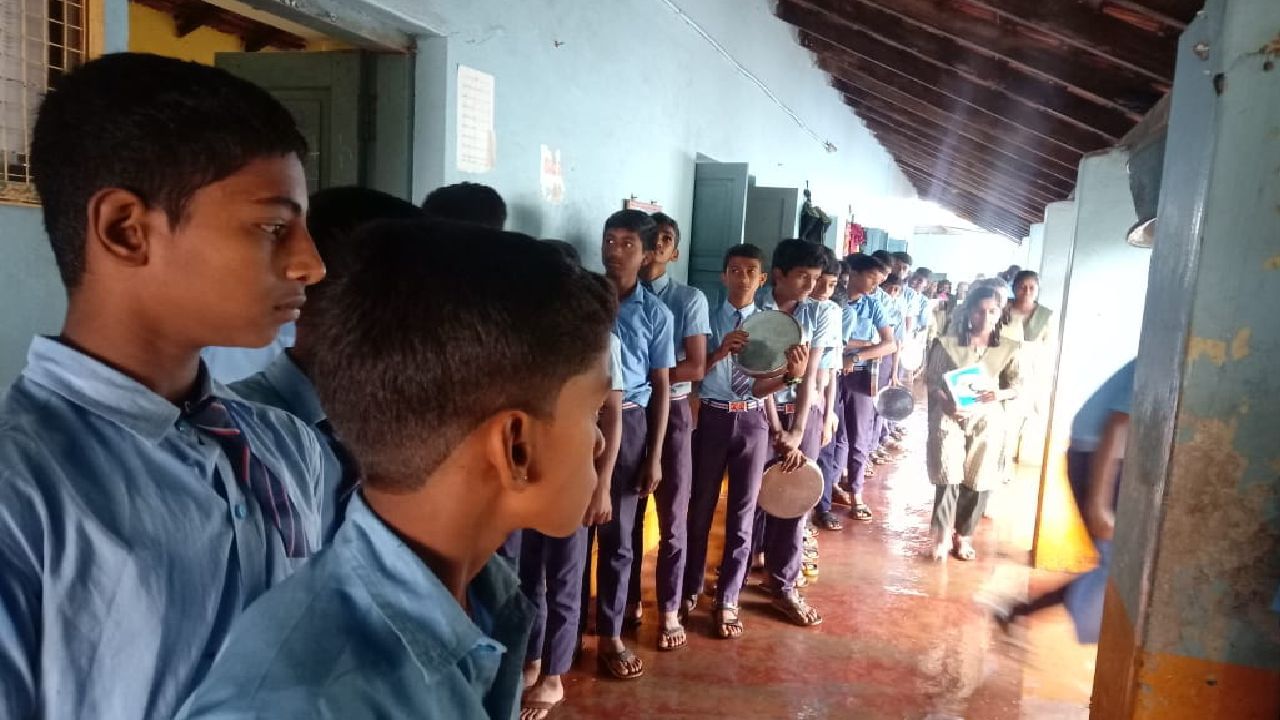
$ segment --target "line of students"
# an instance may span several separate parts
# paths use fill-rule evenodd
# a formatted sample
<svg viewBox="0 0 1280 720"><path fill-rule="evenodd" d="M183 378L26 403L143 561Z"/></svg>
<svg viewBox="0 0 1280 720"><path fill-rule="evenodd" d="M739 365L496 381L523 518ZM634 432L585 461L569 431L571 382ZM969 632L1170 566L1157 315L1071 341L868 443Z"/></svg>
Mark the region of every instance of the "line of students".
<svg viewBox="0 0 1280 720"><path fill-rule="evenodd" d="M39 109L31 157L47 229L70 302L61 334L33 340L27 367L0 404L0 710L3 717L212 717L229 715L511 717L520 705L539 718L564 698L559 678L573 660L589 540L584 524L597 528L596 630L601 671L625 680L642 676L644 663L621 639L640 551L641 499L654 494L661 526L658 575L662 651L687 646L681 618L695 611L706 580L707 540L725 469L729 477L729 522L716 582L715 633L726 640L743 635L738 599L758 547L775 607L798 626L822 622L803 596L807 521L772 518L755 507L762 471L772 458L791 468L819 457L845 426L856 511L874 423L869 363L895 351L893 331L872 293L888 273L883 263L863 255L849 257L849 303L822 305L842 271L828 250L799 240L780 241L769 263L749 244L730 249L722 273L728 299L712 311L700 293L669 278L665 268L679 253L679 229L671 218L621 210L603 225L601 252L609 284L566 258L563 248L500 230L500 197L467 208L454 189L427 198L428 214L472 222L425 221L419 208L372 191L340 188L308 197L302 165L307 146L286 109L263 90L214 68L149 55L117 54L87 63L60 80ZM790 313L804 330L781 377L749 379L731 357L749 340L739 325L762 308ZM297 343L265 370L230 389L213 380L199 356L204 347L264 346L295 322ZM493 553L506 543L524 579Z"/></svg>

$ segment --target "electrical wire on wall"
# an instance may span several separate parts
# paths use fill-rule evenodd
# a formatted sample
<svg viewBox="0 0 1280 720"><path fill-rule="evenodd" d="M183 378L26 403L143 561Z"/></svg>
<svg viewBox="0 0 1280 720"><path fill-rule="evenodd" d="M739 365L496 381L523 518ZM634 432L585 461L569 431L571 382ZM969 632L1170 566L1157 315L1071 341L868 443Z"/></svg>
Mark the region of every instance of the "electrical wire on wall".
<svg viewBox="0 0 1280 720"><path fill-rule="evenodd" d="M785 113L807 134L823 146L826 151L833 153L837 151L837 147L829 141L825 140L810 127L788 106L758 77L750 71L700 25L672 0L660 0L664 4L736 68L738 73L753 83L775 104Z"/></svg>

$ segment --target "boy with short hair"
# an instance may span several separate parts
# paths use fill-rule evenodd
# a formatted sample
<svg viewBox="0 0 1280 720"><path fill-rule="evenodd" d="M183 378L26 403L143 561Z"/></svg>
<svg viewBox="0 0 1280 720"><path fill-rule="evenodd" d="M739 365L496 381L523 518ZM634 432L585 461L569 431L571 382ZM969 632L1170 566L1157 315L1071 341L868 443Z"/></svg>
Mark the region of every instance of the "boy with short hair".
<svg viewBox="0 0 1280 720"><path fill-rule="evenodd" d="M707 337L710 332L706 296L699 290L674 280L667 271L667 266L679 258L680 229L675 219L661 212L651 215L657 226L657 247L640 271L643 286L660 299L672 313L676 364L670 371L671 395L669 417L663 447L663 479L655 492L658 512L660 536L656 571L660 621L658 650L671 651L685 647L687 640L679 616L682 583L686 558L688 514L692 477L692 446L693 416L689 401L693 383L701 381L706 371ZM637 505L637 516L631 545L636 549L630 584L628 617L640 617L642 546L647 497L642 497Z"/></svg>
<svg viewBox="0 0 1280 720"><path fill-rule="evenodd" d="M865 523L874 517L863 498L862 491L870 454L878 440L878 416L872 391L874 360L884 360L897 349L893 329L883 309L873 293L887 277L888 268L876 258L862 254L853 254L844 261L850 270L849 292L850 300L843 312L844 362L845 371L840 383L849 447L848 476L853 496L852 517Z"/></svg>
<svg viewBox="0 0 1280 720"><path fill-rule="evenodd" d="M512 718L518 713L523 658L532 612L509 563L493 554L508 534L526 526L556 537L578 529L597 481L594 461L604 444L595 419L610 386L607 371L608 334L616 304L604 280L564 261L556 250L529 237L470 225L420 220L378 223L362 229L358 241L368 252L342 283L333 287L332 309L316 317L316 336L327 351L317 357L313 373L322 401L362 464L365 478L334 541L309 564L254 605L240 620L208 678L188 701L180 717L385 717Z"/></svg>
<svg viewBox="0 0 1280 720"><path fill-rule="evenodd" d="M710 316L712 351L708 359L708 369L700 387L699 425L694 433L694 472L689 514L688 556L682 584L684 614L694 611L704 584L708 538L726 469L728 474L728 485L724 549L719 565L714 622L716 636L726 640L741 637L743 630L738 602L739 594L749 570L756 505L765 461L772 455L764 400L754 393L754 380L737 368L733 356L742 349L750 338L739 326L758 310L753 297L766 281L762 251L751 243L732 246L725 255L722 276L727 298Z"/></svg>
<svg viewBox="0 0 1280 720"><path fill-rule="evenodd" d="M787 373L777 377L755 381L756 395L772 394L777 410L777 425L772 428L776 447L781 454L799 450L805 459L816 460L820 450L824 409L818 399L817 381L822 353L830 341L826 317L809 297L824 268L822 246L800 240L782 240L776 247L772 258L771 279L772 286L758 302L760 309L777 310L792 315L802 328L802 347L806 359L802 375ZM822 622L821 614L807 603L797 589L803 558L804 517L789 519L776 518L758 510L758 516L765 517L763 546L767 576L766 588L775 594L774 607L799 626L813 626Z"/></svg>
<svg viewBox="0 0 1280 720"><path fill-rule="evenodd" d="M232 391L241 398L284 410L312 427L322 442L324 481L322 519L325 541L331 538L341 522L344 508L359 479L358 464L324 411L310 377L310 369L324 348L317 346L310 326L312 317L328 310L325 306L332 295L326 289L347 274L359 251L351 246L355 229L377 219L408 219L421 217L421 210L411 203L374 189L355 187L339 187L322 190L311 196L307 227L327 270L326 281L310 290L308 311L296 323L294 344L262 371L231 385Z"/></svg>
<svg viewBox="0 0 1280 720"><path fill-rule="evenodd" d="M597 483L581 526L566 537L552 537L532 528L521 531L519 573L522 591L534 606L534 618L525 657L521 720L542 720L565 700L563 677L571 668L578 642L580 623L590 596L584 577L588 559L589 536L595 527L611 520L610 484L621 437L621 411L624 386L621 367L621 347L617 335L609 334L609 373L611 388L600 411L598 423L604 438L604 448L596 460ZM556 248L566 261L581 268L580 256L572 244L558 240L542 240L544 244Z"/></svg>
<svg viewBox="0 0 1280 720"><path fill-rule="evenodd" d="M508 214L506 203L498 192L493 188L479 183L469 182L461 182L437 188L427 195L422 204L422 210L427 217L476 224L501 231L505 226Z"/></svg>
<svg viewBox="0 0 1280 720"><path fill-rule="evenodd" d="M812 294L825 318L824 322L829 335L819 366L818 387L823 409L822 445L817 462L823 474L823 494L814 510L813 522L816 527L831 531L843 530L843 524L832 510L832 503L835 486L847 464L848 445L843 420L843 405L839 388L839 376L843 367L843 306L832 299L842 272L843 265L829 248L823 247L824 268Z"/></svg>
<svg viewBox="0 0 1280 720"><path fill-rule="evenodd" d="M671 311L654 295L642 286L638 276L643 265L657 249L657 225L647 214L637 210L622 210L611 215L605 223L601 251L606 273L615 287L619 305L615 331L622 343L622 364L625 383L621 444L611 484L612 519L598 529L597 592L597 613L598 657L601 670L618 679L634 679L643 676L643 662L622 643L621 635L633 557L632 537L638 499L655 491L662 478L662 456L670 402L669 370L676 365Z"/></svg>
<svg viewBox="0 0 1280 720"><path fill-rule="evenodd" d="M325 274L306 228L305 143L288 111L262 89L219 69L157 56L121 53L91 61L63 77L45 97L36 121L30 158L55 259L69 296L61 335L33 340L24 371L0 404L0 717L169 718L205 674L234 621L249 603L289 574L321 545L320 448L311 430L287 413L239 400L210 378L199 357L203 346L263 346L300 313L307 288Z"/></svg>

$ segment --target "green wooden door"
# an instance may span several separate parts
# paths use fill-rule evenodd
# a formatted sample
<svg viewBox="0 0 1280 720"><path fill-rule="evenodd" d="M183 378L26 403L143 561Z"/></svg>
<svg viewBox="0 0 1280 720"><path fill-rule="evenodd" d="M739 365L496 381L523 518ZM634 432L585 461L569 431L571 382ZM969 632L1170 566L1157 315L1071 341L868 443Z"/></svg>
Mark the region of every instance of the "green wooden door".
<svg viewBox="0 0 1280 720"><path fill-rule="evenodd" d="M690 253L688 283L704 292L714 308L723 297L723 288L720 280L724 255L728 248L743 241L748 179L748 164L741 163L698 162L696 166L689 249Z"/></svg>

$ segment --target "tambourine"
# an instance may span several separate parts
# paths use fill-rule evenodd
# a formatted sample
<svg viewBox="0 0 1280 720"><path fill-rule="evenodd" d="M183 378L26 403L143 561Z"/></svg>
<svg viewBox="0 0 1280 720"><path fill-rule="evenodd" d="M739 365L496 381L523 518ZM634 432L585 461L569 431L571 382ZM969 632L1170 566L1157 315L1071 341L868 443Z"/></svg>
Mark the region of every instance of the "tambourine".
<svg viewBox="0 0 1280 720"><path fill-rule="evenodd" d="M914 395L907 389L898 385L891 385L878 392L875 398L876 409L880 415L891 421L896 422L904 420L912 414L915 406Z"/></svg>
<svg viewBox="0 0 1280 720"><path fill-rule="evenodd" d="M799 323L789 314L775 310L761 310L750 315L738 328L748 334L749 340L735 357L735 361L744 374L753 377L771 377L786 371L786 350L802 342L803 332Z"/></svg>
<svg viewBox="0 0 1280 720"><path fill-rule="evenodd" d="M782 519L792 519L800 517L813 508L821 498L823 493L823 479L821 471L817 464L811 460L807 460L804 465L792 472L783 472L781 463L776 463L765 471L757 501L760 508L770 515Z"/></svg>
<svg viewBox="0 0 1280 720"><path fill-rule="evenodd" d="M925 359L925 337L905 339L900 347L898 360L900 368L909 372L915 372L923 366Z"/></svg>

